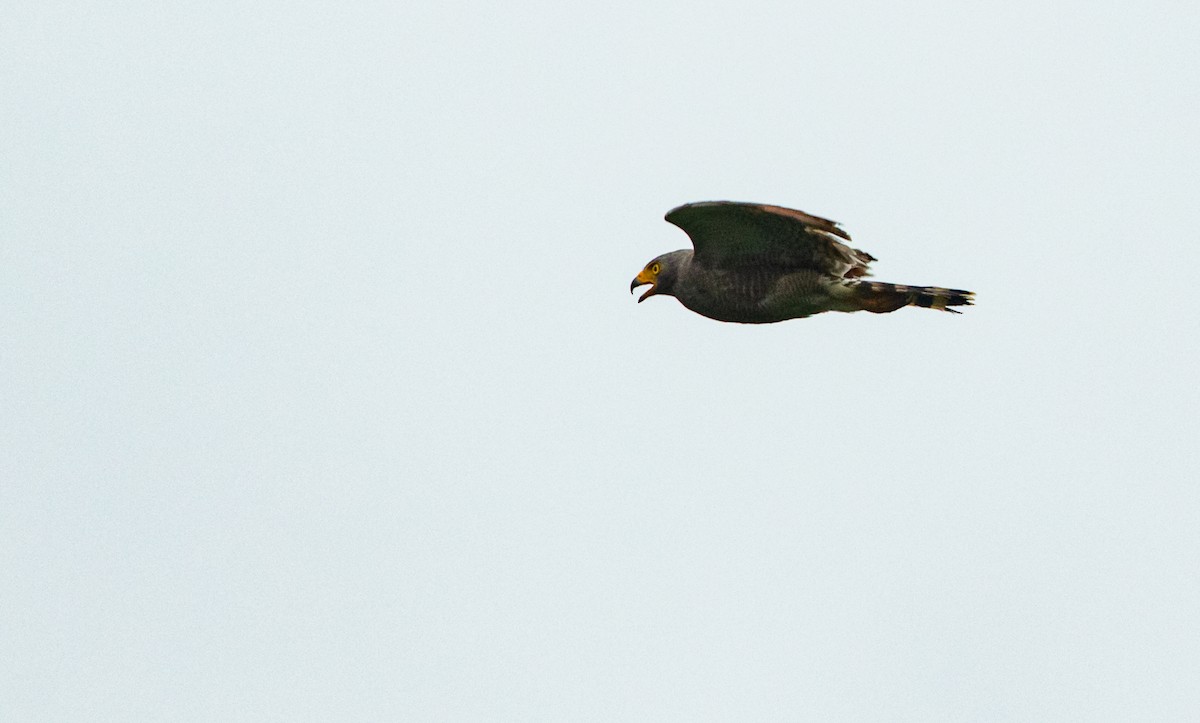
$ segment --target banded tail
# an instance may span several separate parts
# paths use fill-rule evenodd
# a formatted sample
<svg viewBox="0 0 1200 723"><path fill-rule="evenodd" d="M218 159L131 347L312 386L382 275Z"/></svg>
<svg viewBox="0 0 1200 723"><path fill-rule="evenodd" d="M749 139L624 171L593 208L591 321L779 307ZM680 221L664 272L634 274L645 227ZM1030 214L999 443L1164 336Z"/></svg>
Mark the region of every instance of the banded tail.
<svg viewBox="0 0 1200 723"><path fill-rule="evenodd" d="M876 313L888 313L903 307L912 305L946 311L952 313L962 313L947 307L973 305L974 293L969 291L936 287L913 286L883 282L857 281L854 285L855 298L860 309Z"/></svg>

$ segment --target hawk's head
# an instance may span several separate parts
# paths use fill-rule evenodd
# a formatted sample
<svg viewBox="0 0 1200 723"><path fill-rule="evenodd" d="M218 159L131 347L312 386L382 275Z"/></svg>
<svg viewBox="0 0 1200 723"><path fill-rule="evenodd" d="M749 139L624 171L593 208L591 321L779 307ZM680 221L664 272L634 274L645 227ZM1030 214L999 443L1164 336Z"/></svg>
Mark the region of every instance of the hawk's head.
<svg viewBox="0 0 1200 723"><path fill-rule="evenodd" d="M650 296L660 294L671 295L680 269L690 252L685 250L681 250L662 255L649 262L638 274L633 280L630 287L631 293L639 286L650 284L651 288L641 295L637 302L643 301Z"/></svg>

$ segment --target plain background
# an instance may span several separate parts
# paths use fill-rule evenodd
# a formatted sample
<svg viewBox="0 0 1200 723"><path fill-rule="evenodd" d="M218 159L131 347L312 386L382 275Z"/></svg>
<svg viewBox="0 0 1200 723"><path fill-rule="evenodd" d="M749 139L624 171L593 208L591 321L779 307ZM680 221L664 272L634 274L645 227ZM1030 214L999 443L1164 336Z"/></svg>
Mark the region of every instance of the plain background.
<svg viewBox="0 0 1200 723"><path fill-rule="evenodd" d="M1196 274L1200 243L1200 6L1190 2L412 3L17 2L0 26L0 718L16 721L139 720L1194 720L1200 713L1200 574ZM979 304L960 317L909 308L890 315L836 314L758 327L713 323L662 297L636 305L628 282L649 258L688 243L661 215L677 204L711 198L771 202L838 219L877 258L877 280L974 289Z"/></svg>

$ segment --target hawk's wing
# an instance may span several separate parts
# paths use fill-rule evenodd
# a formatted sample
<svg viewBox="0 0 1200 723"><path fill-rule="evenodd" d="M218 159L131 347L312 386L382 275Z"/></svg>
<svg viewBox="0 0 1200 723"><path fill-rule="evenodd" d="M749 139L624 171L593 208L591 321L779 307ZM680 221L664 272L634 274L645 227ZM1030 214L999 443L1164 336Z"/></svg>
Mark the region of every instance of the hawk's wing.
<svg viewBox="0 0 1200 723"><path fill-rule="evenodd" d="M693 242L696 262L710 268L730 268L747 265L767 265L787 269L808 268L838 277L853 278L869 275L868 264L875 259L869 254L849 247L837 239L851 239L835 222L799 211L771 205L722 201L685 204L668 212L664 219L684 230Z"/></svg>

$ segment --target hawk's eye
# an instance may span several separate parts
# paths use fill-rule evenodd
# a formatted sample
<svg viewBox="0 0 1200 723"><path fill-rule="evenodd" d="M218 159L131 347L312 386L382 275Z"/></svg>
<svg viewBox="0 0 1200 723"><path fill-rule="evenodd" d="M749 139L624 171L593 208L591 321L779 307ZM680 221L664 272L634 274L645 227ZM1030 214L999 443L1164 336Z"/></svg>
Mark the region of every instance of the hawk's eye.
<svg viewBox="0 0 1200 723"><path fill-rule="evenodd" d="M660 265L657 263L655 263L650 266L650 273L656 275L660 272Z"/></svg>

